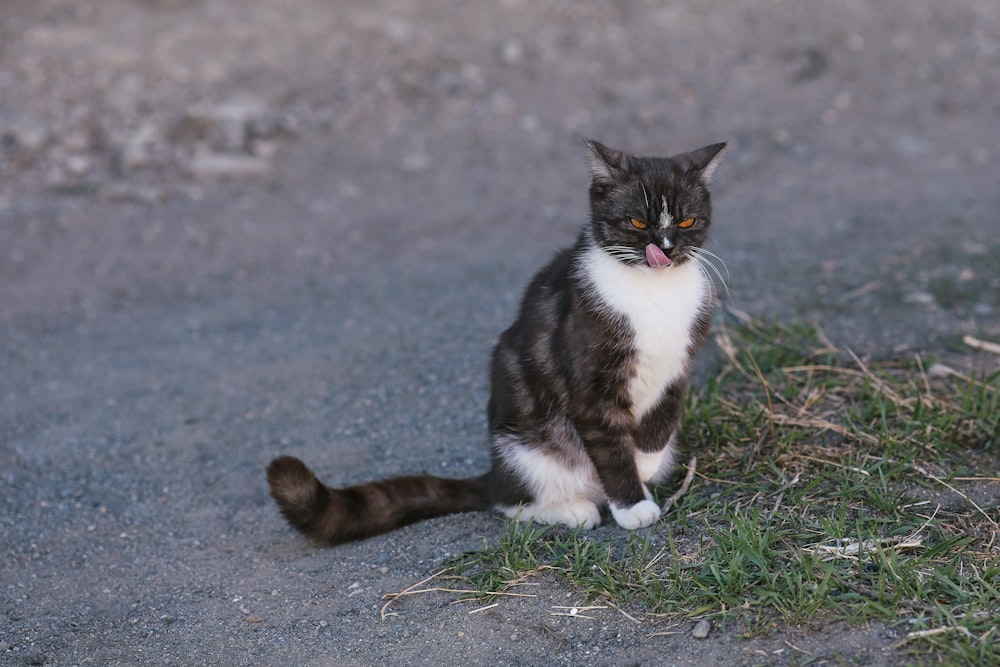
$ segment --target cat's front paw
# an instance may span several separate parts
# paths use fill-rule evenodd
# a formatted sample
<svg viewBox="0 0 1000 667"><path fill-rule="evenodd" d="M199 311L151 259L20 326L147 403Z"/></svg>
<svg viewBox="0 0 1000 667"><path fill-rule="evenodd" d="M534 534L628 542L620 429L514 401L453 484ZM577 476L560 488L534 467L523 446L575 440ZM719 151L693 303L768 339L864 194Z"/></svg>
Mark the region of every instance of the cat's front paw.
<svg viewBox="0 0 1000 667"><path fill-rule="evenodd" d="M548 524L559 524L574 528L578 527L589 530L599 525L601 521L600 512L596 504L585 500L574 502L567 502L553 506L549 506L534 504L500 508L509 517L517 520L532 521Z"/></svg>
<svg viewBox="0 0 1000 667"><path fill-rule="evenodd" d="M581 501L566 505L552 514L550 523L562 524L572 528L578 527L588 530L600 525L600 513L596 504L588 501Z"/></svg>
<svg viewBox="0 0 1000 667"><path fill-rule="evenodd" d="M639 502L629 507L618 507L614 502L610 503L610 508L615 521L622 527L629 530L634 530L652 525L660 518L660 507L653 501L648 499Z"/></svg>

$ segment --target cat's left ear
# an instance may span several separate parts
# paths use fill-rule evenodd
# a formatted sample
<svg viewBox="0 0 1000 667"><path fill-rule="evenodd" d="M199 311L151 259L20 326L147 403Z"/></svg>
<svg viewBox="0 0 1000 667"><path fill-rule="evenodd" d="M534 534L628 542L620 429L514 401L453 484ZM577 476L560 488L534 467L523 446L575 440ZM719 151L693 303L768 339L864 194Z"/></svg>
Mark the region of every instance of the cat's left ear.
<svg viewBox="0 0 1000 667"><path fill-rule="evenodd" d="M685 154L685 158L692 169L699 171L702 179L704 183L708 184L711 180L722 158L726 151L727 143L723 142L703 147Z"/></svg>

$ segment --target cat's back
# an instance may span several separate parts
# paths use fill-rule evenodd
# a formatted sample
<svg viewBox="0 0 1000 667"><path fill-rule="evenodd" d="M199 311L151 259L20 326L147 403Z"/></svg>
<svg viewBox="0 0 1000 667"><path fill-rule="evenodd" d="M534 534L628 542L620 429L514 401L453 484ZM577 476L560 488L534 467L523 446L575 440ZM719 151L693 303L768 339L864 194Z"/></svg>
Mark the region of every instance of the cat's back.
<svg viewBox="0 0 1000 667"><path fill-rule="evenodd" d="M569 283L573 265L573 249L567 248L558 251L552 259L535 273L522 295L517 319L505 334L518 332L525 333L541 328L552 328L564 315L570 304Z"/></svg>

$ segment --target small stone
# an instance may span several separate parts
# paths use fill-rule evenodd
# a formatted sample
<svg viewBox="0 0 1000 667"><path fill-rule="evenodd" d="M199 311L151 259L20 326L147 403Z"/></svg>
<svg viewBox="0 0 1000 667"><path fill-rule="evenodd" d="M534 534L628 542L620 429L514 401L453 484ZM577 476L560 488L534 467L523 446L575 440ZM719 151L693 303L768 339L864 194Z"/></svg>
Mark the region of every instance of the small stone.
<svg viewBox="0 0 1000 667"><path fill-rule="evenodd" d="M506 39L497 46L497 57L500 63L507 66L515 66L519 65L524 61L525 55L525 49L523 43L516 39Z"/></svg>
<svg viewBox="0 0 1000 667"><path fill-rule="evenodd" d="M184 140L207 141L214 149L225 152L243 152L249 148L253 139L273 134L276 127L276 122L262 101L252 97L242 96L231 98L223 103L212 105L198 105L189 110L174 131L175 137Z"/></svg>
<svg viewBox="0 0 1000 667"><path fill-rule="evenodd" d="M935 305L935 298L931 293L923 291L916 291L904 295L903 301L907 303L912 303L924 305Z"/></svg>
<svg viewBox="0 0 1000 667"><path fill-rule="evenodd" d="M40 154L48 142L50 137L45 125L33 117L27 116L0 117L0 158L6 157L19 166L30 166Z"/></svg>
<svg viewBox="0 0 1000 667"><path fill-rule="evenodd" d="M709 621L703 619L698 621L692 630L691 635L693 638L700 639L704 639L708 637L711 629L711 625Z"/></svg>
<svg viewBox="0 0 1000 667"><path fill-rule="evenodd" d="M46 657L40 650L33 648L24 656L25 664L30 665L42 665L46 662Z"/></svg>
<svg viewBox="0 0 1000 667"><path fill-rule="evenodd" d="M772 141L781 146L788 146L793 142L794 136L790 130L783 128L777 128L771 133Z"/></svg>
<svg viewBox="0 0 1000 667"><path fill-rule="evenodd" d="M70 155L65 160L65 167L67 172L74 177L80 177L85 175L91 168L91 162L85 155Z"/></svg>
<svg viewBox="0 0 1000 667"><path fill-rule="evenodd" d="M154 125L146 124L137 129L126 138L120 150L121 166L127 170L140 168L148 166L153 160L153 156L157 143L161 141L159 131Z"/></svg>
<svg viewBox="0 0 1000 667"><path fill-rule="evenodd" d="M388 18L379 26L385 36L394 42L401 44L409 42L413 31L410 25L406 21L396 18Z"/></svg>

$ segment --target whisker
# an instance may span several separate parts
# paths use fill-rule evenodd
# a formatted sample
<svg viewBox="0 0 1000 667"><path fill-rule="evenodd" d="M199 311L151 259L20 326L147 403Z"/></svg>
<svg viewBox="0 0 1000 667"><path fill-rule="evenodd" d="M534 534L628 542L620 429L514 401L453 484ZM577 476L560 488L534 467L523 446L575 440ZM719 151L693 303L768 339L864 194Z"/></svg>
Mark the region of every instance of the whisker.
<svg viewBox="0 0 1000 667"><path fill-rule="evenodd" d="M706 255L718 261L722 266L726 273L727 280L732 279L726 263L721 257L714 253L706 249L702 248L692 248L693 251L701 254Z"/></svg>
<svg viewBox="0 0 1000 667"><path fill-rule="evenodd" d="M713 300L717 299L718 296L714 281L697 257L692 256L692 261L694 261L695 265L710 286Z"/></svg>
<svg viewBox="0 0 1000 667"><path fill-rule="evenodd" d="M649 201L647 193L643 183L640 180L640 186L642 189L646 206L647 211L649 211Z"/></svg>
<svg viewBox="0 0 1000 667"><path fill-rule="evenodd" d="M702 259L709 263L718 274L718 267L715 266L715 262L708 258L712 258L720 263L726 274L726 280L732 279L726 263L721 257L710 251L700 248L695 247L690 249L693 254L697 254Z"/></svg>
<svg viewBox="0 0 1000 667"><path fill-rule="evenodd" d="M728 287L726 280L722 275L718 268L705 257L697 252L691 252L689 255L696 263L703 272L706 277L712 282L711 277L705 270L706 268L711 270L718 278L726 292L727 299L732 302L732 295Z"/></svg>
<svg viewBox="0 0 1000 667"><path fill-rule="evenodd" d="M634 248L627 246L606 246L604 250L613 257L624 260L636 260L640 259L640 255Z"/></svg>

